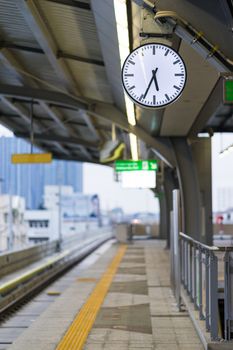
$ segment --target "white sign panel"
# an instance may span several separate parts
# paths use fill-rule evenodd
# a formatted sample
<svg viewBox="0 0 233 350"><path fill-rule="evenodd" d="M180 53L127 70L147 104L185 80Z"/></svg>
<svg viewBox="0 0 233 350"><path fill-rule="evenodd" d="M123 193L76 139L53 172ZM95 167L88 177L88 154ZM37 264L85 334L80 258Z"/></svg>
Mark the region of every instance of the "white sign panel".
<svg viewBox="0 0 233 350"><path fill-rule="evenodd" d="M145 171L139 170L141 171L130 171L122 172L121 177L122 183L122 187L125 188L155 188L156 186L156 172L154 171Z"/></svg>

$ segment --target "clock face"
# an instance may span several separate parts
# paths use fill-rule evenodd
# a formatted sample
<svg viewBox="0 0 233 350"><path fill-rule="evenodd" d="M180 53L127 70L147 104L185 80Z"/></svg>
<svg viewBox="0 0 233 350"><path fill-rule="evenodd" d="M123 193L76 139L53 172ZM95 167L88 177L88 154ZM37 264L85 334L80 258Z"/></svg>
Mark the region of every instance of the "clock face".
<svg viewBox="0 0 233 350"><path fill-rule="evenodd" d="M143 45L132 51L125 61L122 70L122 78L124 89L132 100L136 103L145 107L152 108L159 108L174 102L181 94L185 86L186 80L186 70L184 62L178 53L168 46L156 43L152 43Z"/></svg>

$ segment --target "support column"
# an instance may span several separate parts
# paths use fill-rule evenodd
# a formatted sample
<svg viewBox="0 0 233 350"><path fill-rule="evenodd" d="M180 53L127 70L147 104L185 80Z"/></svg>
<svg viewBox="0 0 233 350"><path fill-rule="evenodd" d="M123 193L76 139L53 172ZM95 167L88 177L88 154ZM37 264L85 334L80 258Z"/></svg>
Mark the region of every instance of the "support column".
<svg viewBox="0 0 233 350"><path fill-rule="evenodd" d="M158 199L159 199L160 211L160 219L159 234L159 238L162 239L168 239L169 235L168 224L168 218L169 214L167 211L167 200L165 194L164 187L162 184L159 188Z"/></svg>
<svg viewBox="0 0 233 350"><path fill-rule="evenodd" d="M167 243L167 248L170 248L170 237L171 221L170 223L171 218L170 213L173 209L173 190L179 188L177 177L176 177L173 169L166 167L164 169L164 185L163 183L164 190L164 194L166 206L166 217Z"/></svg>
<svg viewBox="0 0 233 350"><path fill-rule="evenodd" d="M211 160L211 138L198 138L192 145L192 150L193 156L197 170L199 180L201 197L201 240L208 245L213 245L213 235L212 212L212 183Z"/></svg>
<svg viewBox="0 0 233 350"><path fill-rule="evenodd" d="M201 240L201 206L200 189L198 175L192 154L191 148L187 141L187 139L183 137L177 137L171 139L173 144L176 157L177 165L177 173L181 195L182 213L181 230L192 237L197 240Z"/></svg>

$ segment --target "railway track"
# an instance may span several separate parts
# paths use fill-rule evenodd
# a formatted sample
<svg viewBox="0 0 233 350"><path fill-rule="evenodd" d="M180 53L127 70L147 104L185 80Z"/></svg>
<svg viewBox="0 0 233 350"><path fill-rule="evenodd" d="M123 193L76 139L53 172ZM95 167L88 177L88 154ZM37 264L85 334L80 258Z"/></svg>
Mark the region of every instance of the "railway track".
<svg viewBox="0 0 233 350"><path fill-rule="evenodd" d="M23 305L29 301L44 288L63 274L105 242L113 237L111 233L105 233L95 238L91 238L70 248L56 254L52 257L48 257L42 264L38 263L36 267L30 269L30 266L27 271L23 273L19 272L18 276L0 285L0 322L4 321L7 317L16 311Z"/></svg>

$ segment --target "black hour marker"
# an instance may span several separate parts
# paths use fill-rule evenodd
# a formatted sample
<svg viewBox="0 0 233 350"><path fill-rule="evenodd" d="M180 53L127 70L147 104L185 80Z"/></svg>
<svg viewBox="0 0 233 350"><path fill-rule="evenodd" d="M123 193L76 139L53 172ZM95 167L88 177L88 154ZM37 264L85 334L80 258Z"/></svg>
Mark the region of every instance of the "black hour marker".
<svg viewBox="0 0 233 350"><path fill-rule="evenodd" d="M165 53L165 56L167 56L169 52L169 49L167 49Z"/></svg>
<svg viewBox="0 0 233 350"><path fill-rule="evenodd" d="M178 90L180 90L180 88L178 86L174 85L173 87Z"/></svg>
<svg viewBox="0 0 233 350"><path fill-rule="evenodd" d="M155 55L155 46L153 46L153 55Z"/></svg>
<svg viewBox="0 0 233 350"><path fill-rule="evenodd" d="M166 93L165 95L166 98L169 102L170 99L168 95Z"/></svg>
<svg viewBox="0 0 233 350"><path fill-rule="evenodd" d="M177 60L174 62L173 63L174 65L180 62L179 58L178 60Z"/></svg>
<svg viewBox="0 0 233 350"><path fill-rule="evenodd" d="M155 106L156 102L156 97L157 96L153 95L153 103Z"/></svg>
<svg viewBox="0 0 233 350"><path fill-rule="evenodd" d="M131 90L135 88L135 86L132 86L128 89Z"/></svg>
<svg viewBox="0 0 233 350"><path fill-rule="evenodd" d="M130 60L128 62L134 65L135 65L135 62L134 62Z"/></svg>
<svg viewBox="0 0 233 350"><path fill-rule="evenodd" d="M133 77L135 75L133 74L126 74L123 76L128 77Z"/></svg>
<svg viewBox="0 0 233 350"><path fill-rule="evenodd" d="M142 94L139 99L140 102L144 97L144 94Z"/></svg>
<svg viewBox="0 0 233 350"><path fill-rule="evenodd" d="M175 76L184 76L184 74L182 73L176 73Z"/></svg>

